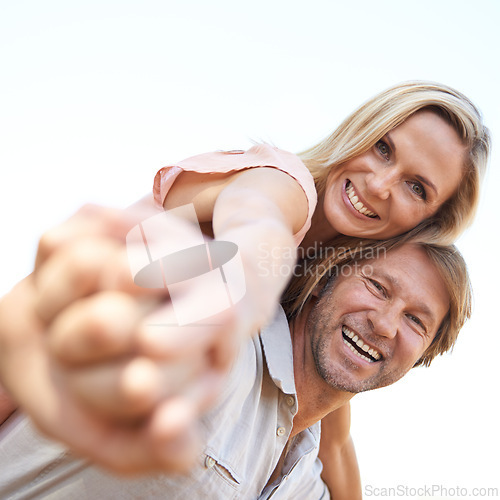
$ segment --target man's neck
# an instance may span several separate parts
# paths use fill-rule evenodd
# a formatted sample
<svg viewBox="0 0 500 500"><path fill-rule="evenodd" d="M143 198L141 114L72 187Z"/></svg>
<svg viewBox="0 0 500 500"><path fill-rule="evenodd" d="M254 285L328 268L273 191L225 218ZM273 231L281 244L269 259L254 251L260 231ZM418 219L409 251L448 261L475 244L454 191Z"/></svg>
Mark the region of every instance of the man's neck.
<svg viewBox="0 0 500 500"><path fill-rule="evenodd" d="M311 299L305 306L300 315L291 322L290 328L293 350L294 371L295 385L298 401L298 410L293 422L292 437L319 421L325 416L348 402L355 394L335 389L326 383L317 372L312 353L309 337L306 330L307 318L313 306L313 302Z"/></svg>

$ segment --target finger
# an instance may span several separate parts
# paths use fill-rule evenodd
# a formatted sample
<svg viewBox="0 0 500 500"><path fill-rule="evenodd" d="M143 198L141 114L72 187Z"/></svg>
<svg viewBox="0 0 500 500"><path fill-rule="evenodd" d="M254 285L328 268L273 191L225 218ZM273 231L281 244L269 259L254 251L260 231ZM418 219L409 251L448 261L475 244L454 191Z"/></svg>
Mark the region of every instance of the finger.
<svg viewBox="0 0 500 500"><path fill-rule="evenodd" d="M164 402L154 414L144 425L134 428L127 426L103 426L97 450L89 448L88 443L78 443L80 451L87 456L91 454L93 460L105 467L119 473L130 475L134 475L143 473L160 472L171 474L186 473L194 464L202 447L198 429L197 415L191 403L181 398L174 398ZM96 438L100 434L94 433L92 437Z"/></svg>
<svg viewBox="0 0 500 500"><path fill-rule="evenodd" d="M33 343L27 344L23 357L14 361L23 377L17 376L15 383L20 403L37 427L48 436L65 443L77 453L115 472L126 474L132 474L158 471L177 472L186 470L195 458L195 444L193 436L189 434L183 439L182 434L184 430L187 434L190 425L194 425L194 411L181 412L177 435L170 434L163 437L161 443L154 440L156 436L149 430L149 419L141 425L119 425L86 410L68 389L65 372L53 371L54 367ZM171 451L170 442L174 443L175 453ZM43 340L39 335L35 340ZM161 448L159 455L156 451Z"/></svg>
<svg viewBox="0 0 500 500"><path fill-rule="evenodd" d="M198 381L206 379L207 363L200 355L199 359L192 358L175 363L156 363L147 358L141 357L131 359L122 359L87 367L67 370L64 377L66 384L82 405L101 416L116 422L136 423L150 414L158 402L180 394L186 397L200 408L206 406L207 398L212 397L213 383L210 389Z"/></svg>
<svg viewBox="0 0 500 500"><path fill-rule="evenodd" d="M79 300L68 306L61 312L49 326L47 340L50 351L63 365L77 366L94 363L134 353L135 348L135 331L144 313L157 304L151 300L138 300L125 293L113 291L104 291Z"/></svg>
<svg viewBox="0 0 500 500"><path fill-rule="evenodd" d="M201 450L201 442L198 424L199 413L197 408L190 400L183 397L176 397L164 401L157 409L152 417L147 430L149 439L153 446L153 456L164 472L175 470L180 473L186 473L194 464Z"/></svg>
<svg viewBox="0 0 500 500"><path fill-rule="evenodd" d="M220 395L227 377L227 373L225 371L215 370L209 368L197 377L192 383L188 385L182 395L187 400L191 402L196 410L197 414L202 414L212 407Z"/></svg>
<svg viewBox="0 0 500 500"><path fill-rule="evenodd" d="M74 370L66 372L66 379L68 386L72 392L87 409L115 423L137 423L149 415L159 400L163 390L160 373L157 364L146 358L136 358L131 361L125 360Z"/></svg>
<svg viewBox="0 0 500 500"><path fill-rule="evenodd" d="M134 225L158 212L151 203L141 203L126 210L122 210L90 204L85 205L66 221L45 232L40 239L35 264L36 270L56 251L79 238L109 237L118 241L124 241L126 234Z"/></svg>
<svg viewBox="0 0 500 500"><path fill-rule="evenodd" d="M147 296L168 294L166 290L142 288L134 284L129 267L125 248L112 240L102 239L81 239L56 252L35 275L38 297L35 307L38 314L43 321L50 322L63 309L72 302L95 292L108 289L120 290L135 295L143 295Z"/></svg>
<svg viewBox="0 0 500 500"><path fill-rule="evenodd" d="M228 309L205 320L183 325L178 324L174 306L171 301L164 301L154 311L143 319L137 330L136 337L136 344L138 351L150 357L167 361L173 359L183 358L197 352L206 352L218 344L221 351L221 359L215 359L222 366L226 366L226 354L233 352L239 336L235 334L237 327L236 318L232 309ZM228 347L222 347L225 342Z"/></svg>
<svg viewBox="0 0 500 500"><path fill-rule="evenodd" d="M102 273L110 263L114 262L120 249L114 242L107 240L98 240L86 239L69 244L50 258L35 276L36 284L39 296L35 307L38 314L44 321L48 322L69 303L99 289L99 283Z"/></svg>
<svg viewBox="0 0 500 500"><path fill-rule="evenodd" d="M194 463L199 452L200 442L196 426L196 416L190 404L181 400L169 402L168 411L169 432L162 434L151 430L155 428L151 418L142 425L131 426L127 424L121 425L96 418L80 410L77 405L68 405L68 398L60 409L60 425L56 428L49 424L49 430L45 429L43 424L35 423L46 434L67 443L75 454L80 455L113 472L125 475L133 475L156 472L173 473L187 472ZM74 432L80 428L83 432ZM71 427L65 422L71 422Z"/></svg>

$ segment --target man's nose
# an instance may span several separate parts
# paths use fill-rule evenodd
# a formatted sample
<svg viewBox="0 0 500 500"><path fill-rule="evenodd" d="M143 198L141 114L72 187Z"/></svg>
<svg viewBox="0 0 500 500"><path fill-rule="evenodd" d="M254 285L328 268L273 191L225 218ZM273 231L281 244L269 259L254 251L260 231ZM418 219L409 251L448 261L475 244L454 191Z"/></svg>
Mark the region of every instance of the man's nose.
<svg viewBox="0 0 500 500"><path fill-rule="evenodd" d="M371 328L375 334L391 339L396 336L398 329L398 323L400 315L398 308L394 305L386 305L373 310L369 311L367 318Z"/></svg>
<svg viewBox="0 0 500 500"><path fill-rule="evenodd" d="M373 195L381 199L386 199L390 196L391 189L398 179L399 175L398 170L394 167L378 167L377 169L367 174L366 179L367 190Z"/></svg>

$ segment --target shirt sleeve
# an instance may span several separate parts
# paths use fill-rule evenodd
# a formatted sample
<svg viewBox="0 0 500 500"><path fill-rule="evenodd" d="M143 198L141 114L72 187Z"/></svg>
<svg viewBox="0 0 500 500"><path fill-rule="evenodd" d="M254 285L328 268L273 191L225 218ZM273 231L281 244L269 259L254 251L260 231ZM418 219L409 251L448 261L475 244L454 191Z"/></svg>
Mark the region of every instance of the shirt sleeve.
<svg viewBox="0 0 500 500"><path fill-rule="evenodd" d="M288 174L297 181L305 193L308 204L308 214L306 220L301 228L294 236L297 245L301 242L311 224L311 219L317 203L317 195L313 178L304 163L295 155L266 144L259 144L246 151L240 150L226 151L207 153L191 157L176 164L164 167L158 171L154 179L153 194L156 205L161 208L170 189L178 176L184 171L188 171L207 174L216 173L224 173L243 170L248 168L267 167L275 168Z"/></svg>

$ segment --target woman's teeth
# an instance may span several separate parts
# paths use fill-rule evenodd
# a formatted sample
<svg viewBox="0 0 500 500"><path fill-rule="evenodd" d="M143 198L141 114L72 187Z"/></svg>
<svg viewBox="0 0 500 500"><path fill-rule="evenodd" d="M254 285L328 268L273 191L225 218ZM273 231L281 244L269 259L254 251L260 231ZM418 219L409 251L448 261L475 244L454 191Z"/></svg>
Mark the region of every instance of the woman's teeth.
<svg viewBox="0 0 500 500"><path fill-rule="evenodd" d="M377 214L371 211L363 205L363 204L358 198L350 181L347 182L346 188L346 192L351 203L354 208L360 213L370 218L376 218Z"/></svg>

